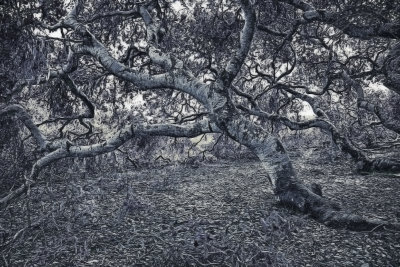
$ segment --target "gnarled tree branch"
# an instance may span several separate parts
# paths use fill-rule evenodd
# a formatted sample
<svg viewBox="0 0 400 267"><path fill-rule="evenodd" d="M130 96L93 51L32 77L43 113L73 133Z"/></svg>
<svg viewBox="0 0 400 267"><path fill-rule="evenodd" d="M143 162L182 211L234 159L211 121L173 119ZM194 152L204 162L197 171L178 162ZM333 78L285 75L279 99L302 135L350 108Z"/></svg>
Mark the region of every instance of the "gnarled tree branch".
<svg viewBox="0 0 400 267"><path fill-rule="evenodd" d="M241 0L241 5L244 15L245 23L240 36L240 44L239 48L229 62L226 67L221 76L224 86L229 86L240 70L246 58L252 42L256 25L256 15L252 5L249 0Z"/></svg>
<svg viewBox="0 0 400 267"><path fill-rule="evenodd" d="M326 10L319 10L310 4L305 1L299 0L282 0L280 1L291 5L294 7L303 11L303 18L307 21L319 21L333 26L341 30L346 34L352 37L363 39L367 39L375 37L379 37L396 39L400 39L400 24L392 22L385 22L373 25L358 25L351 22L351 18L348 18L345 14L337 12L330 12Z"/></svg>
<svg viewBox="0 0 400 267"><path fill-rule="evenodd" d="M183 125L169 124L138 125L132 124L119 131L105 141L97 144L77 146L67 142L65 143L56 150L39 159L33 166L31 173L27 182L17 189L13 191L6 196L0 199L0 207L3 207L7 205L12 201L26 192L28 188L35 186L39 174L42 169L50 164L63 158L72 157L90 157L114 151L132 138L143 136L159 136L182 137L192 138L207 133L218 133L222 131L213 123L206 119L201 120L201 121Z"/></svg>

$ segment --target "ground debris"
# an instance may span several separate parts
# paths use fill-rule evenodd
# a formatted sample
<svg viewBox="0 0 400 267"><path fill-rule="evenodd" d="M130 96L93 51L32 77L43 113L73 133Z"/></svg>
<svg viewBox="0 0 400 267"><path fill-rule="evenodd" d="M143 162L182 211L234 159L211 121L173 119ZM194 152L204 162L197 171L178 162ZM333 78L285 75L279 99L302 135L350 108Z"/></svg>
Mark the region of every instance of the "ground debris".
<svg viewBox="0 0 400 267"><path fill-rule="evenodd" d="M265 173L256 161L226 162L222 164L204 164L197 168L178 166L137 170L121 173L111 171L89 178L74 174L55 179L32 190L30 197L30 208L29 215L32 221L42 218L40 227L27 227L26 199L12 205L0 215L0 243L3 265L64 266L293 266L400 266L399 233L386 231L357 233L344 230L332 229L318 223L308 217L278 205L270 187ZM299 175L309 184L316 182L323 188L323 194L342 203L345 208L360 214L372 214L393 222L398 221L400 201L397 197L400 187L396 179L382 175L363 176L355 174L344 164L339 175L334 173L337 162L322 165L308 164L307 159L300 159L294 163L301 166ZM24 229L15 240L9 242L20 229Z"/></svg>

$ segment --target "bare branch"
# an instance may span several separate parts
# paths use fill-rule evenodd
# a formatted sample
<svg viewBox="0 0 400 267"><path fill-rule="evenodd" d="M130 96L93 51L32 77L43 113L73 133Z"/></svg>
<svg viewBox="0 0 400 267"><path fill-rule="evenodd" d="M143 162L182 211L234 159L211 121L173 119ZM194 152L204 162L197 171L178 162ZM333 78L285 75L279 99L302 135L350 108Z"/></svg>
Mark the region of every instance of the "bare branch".
<svg viewBox="0 0 400 267"><path fill-rule="evenodd" d="M121 10L115 10L117 11L112 11L99 14L96 14L90 18L85 21L86 23L90 23L100 19L105 18L117 16L128 17L135 18L139 18L140 16L140 12L139 14L138 10L129 10L125 11Z"/></svg>
<svg viewBox="0 0 400 267"><path fill-rule="evenodd" d="M72 50L79 54L89 54L98 59L105 69L114 75L124 80L132 82L143 90L149 89L168 88L175 89L187 93L205 105L209 106L208 96L209 90L209 85L203 83L197 80L184 70L178 69L172 72L155 75L151 75L134 71L121 63L114 58L101 43L97 40L93 34L89 32L85 26L79 23L76 19L76 11L69 13L66 19L63 20L63 25L74 30L79 34L87 39L86 44L80 45L73 45Z"/></svg>
<svg viewBox="0 0 400 267"><path fill-rule="evenodd" d="M20 80L16 82L12 89L7 91L6 96L7 96L6 100L8 101L21 92L25 87L26 86L33 84L39 85L48 82L48 80L60 77L68 74L73 72L77 69L78 65L78 56L70 50L68 54L67 61L67 63L59 69L57 70L49 70L47 76L43 75L39 75L36 79L26 80Z"/></svg>
<svg viewBox="0 0 400 267"><path fill-rule="evenodd" d="M351 22L351 18L348 18L345 14L341 13L329 12L325 10L318 10L310 4L304 1L300 0L281 0L281 1L291 5L298 9L304 11L303 18L307 21L320 21L326 23L335 27L341 30L346 34L352 37L363 39L367 39L375 37L379 37L395 39L400 39L400 24L391 22L386 22L374 25L357 25Z"/></svg>
<svg viewBox="0 0 400 267"><path fill-rule="evenodd" d="M363 162L365 164L372 164L372 161L360 150L355 147L347 137L343 136L337 128L330 122L325 118L318 118L306 121L300 122L290 120L286 117L274 114L270 114L266 112L262 111L251 110L241 106L237 107L249 114L259 117L266 118L266 119L282 123L283 124L292 130L302 130L312 128L319 128L331 134L334 142L341 147L343 151L349 154L357 161Z"/></svg>
<svg viewBox="0 0 400 267"><path fill-rule="evenodd" d="M221 132L219 128L208 120L204 119L203 120L189 124L184 125L166 124L140 125L129 125L116 133L104 142L91 145L76 146L66 141L61 147L38 160L33 167L27 183L24 184L20 187L1 199L0 200L0 207L3 207L7 205L16 198L25 193L27 189L36 185L37 179L40 172L43 168L60 159L70 157L91 157L110 152L115 150L132 138L143 136L159 136L182 137L195 137L205 133L219 133Z"/></svg>
<svg viewBox="0 0 400 267"><path fill-rule="evenodd" d="M364 95L364 91L361 84L350 76L347 71L343 71L342 76L344 81L349 85L355 89L357 94L357 103L358 107L368 111L376 115L379 119L384 127L393 131L400 134L400 121L389 111L384 109L377 105L375 105L366 100Z"/></svg>
<svg viewBox="0 0 400 267"><path fill-rule="evenodd" d="M15 115L21 120L31 133L35 140L40 150L45 150L46 147L48 143L46 139L42 133L32 120L32 118L21 105L13 104L12 105L4 106L0 106L0 117L6 116Z"/></svg>
<svg viewBox="0 0 400 267"><path fill-rule="evenodd" d="M95 106L85 94L78 88L74 82L69 76L67 74L60 76L69 87L73 95L81 99L84 104L87 108L87 111L83 114L65 117L50 118L36 125L38 126L45 125L43 124L53 123L61 121L68 121L63 124L59 131L62 132L66 125L73 120L77 120L89 131L83 135L91 134L92 130L92 125L85 123L83 119L94 118L95 112Z"/></svg>
<svg viewBox="0 0 400 267"><path fill-rule="evenodd" d="M258 104L257 103L253 96L242 91L238 88L236 86L232 86L234 92L238 95L245 98L250 102L254 109L259 110Z"/></svg>
<svg viewBox="0 0 400 267"><path fill-rule="evenodd" d="M94 116L95 111L95 107L93 103L90 100L76 85L69 75L63 75L62 78L70 88L72 93L80 99L81 99L88 109L88 113L87 113L81 117L83 118L93 118Z"/></svg>
<svg viewBox="0 0 400 267"><path fill-rule="evenodd" d="M149 55L153 63L157 64L161 66L167 70L174 68L183 68L183 62L178 59L178 65L176 61L170 54L163 53L158 47L160 42L164 35L166 30L162 27L161 14L156 13L159 16L151 16L149 12L145 6L141 6L139 9L140 14L146 26L147 34L147 39L149 46Z"/></svg>
<svg viewBox="0 0 400 267"><path fill-rule="evenodd" d="M244 13L245 23L240 36L240 47L232 58L227 65L221 76L224 85L226 86L230 85L233 80L237 75L241 68L247 55L251 45L255 29L256 23L256 15L251 4L249 0L241 0L241 7Z"/></svg>
<svg viewBox="0 0 400 267"><path fill-rule="evenodd" d="M184 70L176 70L172 72L154 75L144 73L140 73L133 70L122 64L110 55L106 48L92 36L93 40L93 46L75 46L74 50L79 53L87 53L98 59L105 69L114 75L124 80L131 82L137 86L142 90L166 88L175 89L187 93L192 96L201 103L207 105L208 103L208 99L209 85L205 84L190 76L188 77Z"/></svg>

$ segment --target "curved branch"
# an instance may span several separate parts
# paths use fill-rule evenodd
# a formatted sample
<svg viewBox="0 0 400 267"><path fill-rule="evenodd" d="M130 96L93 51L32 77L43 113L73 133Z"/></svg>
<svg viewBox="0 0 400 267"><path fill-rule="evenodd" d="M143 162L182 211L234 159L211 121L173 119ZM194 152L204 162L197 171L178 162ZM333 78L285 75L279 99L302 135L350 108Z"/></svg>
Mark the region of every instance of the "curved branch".
<svg viewBox="0 0 400 267"><path fill-rule="evenodd" d="M107 50L101 42L96 39L94 35L87 30L85 26L77 22L75 16L68 16L68 19L63 20L63 25L73 29L87 40L83 45L73 45L72 48L76 53L88 54L98 59L99 61L106 70L112 74L122 79L133 83L143 90L150 89L168 88L178 90L187 93L192 96L204 105L208 105L208 101L209 85L203 83L194 78L187 72L185 70L179 69L166 73L155 75L137 72L124 65L114 58Z"/></svg>
<svg viewBox="0 0 400 267"><path fill-rule="evenodd" d="M86 106L88 109L88 113L87 113L81 117L85 118L93 118L94 116L95 111L95 107L94 105L86 95L78 88L74 82L69 76L70 75L64 75L62 78L67 84L70 88L72 93L77 97L82 100L82 101Z"/></svg>
<svg viewBox="0 0 400 267"><path fill-rule="evenodd" d="M361 84L354 79L345 71L342 74L344 81L348 83L352 87L356 90L357 98L357 105L361 108L370 112L376 115L379 119L384 127L397 133L400 134L400 122L396 120L394 115L390 116L390 112L383 110L380 106L372 104L365 99L364 92Z"/></svg>
<svg viewBox="0 0 400 267"><path fill-rule="evenodd" d="M149 46L148 54L152 62L159 65L164 68L168 70L175 68L182 68L184 63L180 60L177 60L170 55L171 54L163 53L158 47L158 46L162 39L166 31L166 30L162 25L161 19L161 15L157 11L157 16L151 16L148 9L142 5L139 9L140 14L146 26L147 33L146 33ZM152 9L152 6L148 7Z"/></svg>
<svg viewBox="0 0 400 267"><path fill-rule="evenodd" d="M87 111L83 114L69 116L65 117L61 117L51 118L44 121L36 125L39 126L49 123L52 123L62 121L67 121L63 125L59 130L62 137L62 131L71 121L75 120L79 120L80 124L85 127L88 131L83 135L87 135L92 133L92 124L88 123L88 124L82 120L85 119L94 118L95 112L95 106L85 94L78 88L74 82L67 74L66 74L61 76L61 77L70 89L72 94L81 99L84 104L87 108Z"/></svg>
<svg viewBox="0 0 400 267"><path fill-rule="evenodd" d="M306 94L301 93L295 90L294 87L291 86L287 84L278 83L274 87L285 90L287 92L291 94L295 97L307 102L312 108L317 115L318 113L318 108L316 99ZM308 90L308 88L303 86L297 86L297 88L301 88L306 89L307 92Z"/></svg>
<svg viewBox="0 0 400 267"><path fill-rule="evenodd" d="M358 171L396 171L400 170L400 162L383 158L370 159L364 152L354 146L350 140L345 135L344 137L333 124L326 119L322 118L318 118L311 120L300 122L293 121L283 116L268 113L263 111L251 110L241 106L237 107L250 115L254 115L258 117L262 117L270 120L279 122L290 128L292 130L302 130L312 128L319 128L331 134L332 138L336 145L339 145L342 151L348 154L357 162ZM326 116L321 110L323 116L326 118Z"/></svg>
<svg viewBox="0 0 400 267"><path fill-rule="evenodd" d="M332 124L325 120L320 118L318 118L306 121L301 122L293 121L286 117L276 114L271 114L264 111L258 110L253 110L246 108L242 106L238 106L238 108L242 110L251 115L252 115L263 118L273 121L279 122L283 124L292 130L302 130L316 127L317 128L322 128L326 130L332 131L332 127L334 127Z"/></svg>
<svg viewBox="0 0 400 267"><path fill-rule="evenodd" d="M64 148L59 148L54 151L39 159L33 166L28 180L21 186L4 197L0 199L0 208L4 208L15 199L25 193L28 189L32 187L36 184L36 180L40 172L43 168L51 163L56 161L66 156L66 152Z"/></svg>
<svg viewBox="0 0 400 267"><path fill-rule="evenodd" d="M40 150L45 150L46 146L47 146L48 142L42 133L32 120L32 118L21 105L13 104L12 105L0 107L0 117L10 115L16 115L23 123L28 129L31 133L35 140Z"/></svg>
<svg viewBox="0 0 400 267"><path fill-rule="evenodd" d="M90 23L102 18L112 17L115 16L130 17L135 18L139 18L140 16L139 12L136 10L130 10L126 11L120 10L115 10L117 11L112 11L99 14L96 14L90 18L84 21L87 23Z"/></svg>
<svg viewBox="0 0 400 267"><path fill-rule="evenodd" d="M79 54L88 54L99 60L102 66L109 72L117 77L130 82L138 86L142 90L168 88L184 92L192 96L210 110L216 110L215 103L221 100L221 95L214 92L213 85L206 84L197 79L189 72L182 67L178 60L171 59L173 69L163 74L152 75L135 71L124 65L113 57L107 50L101 42L97 40L93 34L83 25L77 21L77 13L79 2L67 17L62 22L63 26L72 29L84 39L83 45L76 44L71 47L73 51ZM240 66L233 64L232 66L240 67L246 56L251 43L251 39L254 33L255 15L250 3L246 0L242 0L245 15L251 17L246 21L241 40L241 48L238 52L235 58L240 59ZM142 15L146 23L151 27L152 18L148 16L142 7Z"/></svg>
<svg viewBox="0 0 400 267"><path fill-rule="evenodd" d="M11 90L7 90L6 95L6 101L8 101L14 96L21 92L25 87L29 85L34 84L38 85L46 83L48 80L56 78L61 77L68 74L73 72L77 69L78 65L78 55L77 55L70 50L68 54L67 61L66 65L61 66L61 69L55 70L49 70L49 71L47 75L48 76L40 75L35 79L27 80L29 79L23 80L21 80L15 83L15 84Z"/></svg>
<svg viewBox="0 0 400 267"><path fill-rule="evenodd" d="M130 125L119 131L105 141L97 144L89 145L76 146L66 141L61 147L38 160L33 167L28 182L1 199L0 200L0 207L4 207L18 197L25 193L28 188L35 186L39 174L42 169L50 164L63 158L72 157L91 157L113 151L117 149L129 140L135 137L146 136L159 136L182 137L187 137L191 138L206 133L219 133L221 132L217 126L208 120L203 120L201 121L184 125L165 124L143 125Z"/></svg>
<svg viewBox="0 0 400 267"><path fill-rule="evenodd" d="M110 54L103 45L92 36L93 44L92 46L75 46L74 50L79 53L87 53L98 59L104 68L111 73L119 78L131 82L140 88L140 90L157 89L164 88L175 89L188 94L192 96L202 104L207 105L208 101L209 85L205 84L190 76L183 70L178 70L166 73L154 75L149 75L151 74L137 72L129 68L118 61L113 57Z"/></svg>
<svg viewBox="0 0 400 267"><path fill-rule="evenodd" d="M255 30L256 22L256 15L254 10L249 0L241 0L241 5L244 15L245 23L240 36L240 47L232 58L227 65L221 76L224 85L226 86L230 85L232 81L237 75L241 68L248 53L250 49Z"/></svg>
<svg viewBox="0 0 400 267"><path fill-rule="evenodd" d="M236 86L232 86L234 92L239 96L246 98L250 103L255 110L259 110L259 107L255 99L252 95L242 91L238 88Z"/></svg>
<svg viewBox="0 0 400 267"><path fill-rule="evenodd" d="M309 21L319 21L333 26L341 30L346 34L352 37L363 39L368 39L374 37L379 37L396 39L400 39L400 24L391 22L385 22L380 24L374 25L358 25L351 23L349 18L346 18L343 13L339 13L331 12L324 10L318 10L313 6L305 1L299 0L280 0L294 7L303 11L303 16L304 20Z"/></svg>
<svg viewBox="0 0 400 267"><path fill-rule="evenodd" d="M140 125L136 126L132 124L119 131L106 141L101 143L85 146L70 146L68 157L89 157L113 151L130 139L141 136L158 136L181 137L186 137L191 138L206 133L221 132L218 128L207 120L202 120L202 121L184 125L166 124Z"/></svg>

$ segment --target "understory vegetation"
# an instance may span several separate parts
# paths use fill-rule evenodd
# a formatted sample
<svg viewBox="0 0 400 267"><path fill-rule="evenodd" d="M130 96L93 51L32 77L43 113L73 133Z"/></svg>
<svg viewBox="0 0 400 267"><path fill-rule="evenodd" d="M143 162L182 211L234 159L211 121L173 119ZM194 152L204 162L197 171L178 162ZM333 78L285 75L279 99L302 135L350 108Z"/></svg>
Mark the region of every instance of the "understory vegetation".
<svg viewBox="0 0 400 267"><path fill-rule="evenodd" d="M398 266L400 257L400 232L379 228L358 232L330 228L294 211L290 208L276 203L271 186L266 182L267 177L255 158L185 164L156 163L149 167L138 168L130 167L121 172L110 164L88 171L65 171L66 162L62 162L43 172L44 183L35 189L20 203L10 206L0 214L3 265L50 266L229 266ZM355 172L347 161L340 157L332 161L329 150L318 148L309 149L305 154L299 149L292 149L291 156L307 184L317 183L321 185L325 196L344 204L345 208L357 214L372 214L379 219L397 223L400 217L398 192L399 188L398 176L390 174L374 174L362 175Z"/></svg>

